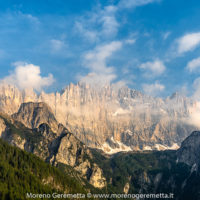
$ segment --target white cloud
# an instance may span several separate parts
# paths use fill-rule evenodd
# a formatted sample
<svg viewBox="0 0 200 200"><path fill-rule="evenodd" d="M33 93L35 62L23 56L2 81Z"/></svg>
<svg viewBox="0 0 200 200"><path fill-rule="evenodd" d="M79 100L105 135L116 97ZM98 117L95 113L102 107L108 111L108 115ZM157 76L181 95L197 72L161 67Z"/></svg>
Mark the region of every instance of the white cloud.
<svg viewBox="0 0 200 200"><path fill-rule="evenodd" d="M90 73L85 77L80 77L79 75L79 79L80 79L83 81L91 83L100 83L104 82L105 83L109 83L115 79L116 77L116 75L114 71L114 67L112 66L107 66L107 62L106 64L107 59L111 57L114 52L118 50L122 47L122 42L117 41L113 41L113 42L103 45L97 46L94 50L89 52L84 55L84 67L88 68L90 71Z"/></svg>
<svg viewBox="0 0 200 200"><path fill-rule="evenodd" d="M165 89L165 86L157 82L153 83L155 84L144 84L142 85L143 89L143 91L147 94L152 96L156 96Z"/></svg>
<svg viewBox="0 0 200 200"><path fill-rule="evenodd" d="M111 6L106 6L102 8L96 8L90 12L78 18L75 23L74 30L89 41L94 42L98 41L101 39L109 38L112 37L112 38L117 34L119 26L119 24L117 20L115 15L117 11L118 10L116 6L110 5Z"/></svg>
<svg viewBox="0 0 200 200"><path fill-rule="evenodd" d="M102 34L105 36L109 36L107 37L115 35L118 31L119 24L116 19L115 14L117 10L117 7L113 6L106 6L100 13L100 15L103 17L100 17L100 22L102 22Z"/></svg>
<svg viewBox="0 0 200 200"><path fill-rule="evenodd" d="M187 34L177 40L178 47L177 48L178 53L180 54L190 51L194 50L194 49L200 45L200 32L195 32L197 33L193 33Z"/></svg>
<svg viewBox="0 0 200 200"><path fill-rule="evenodd" d="M82 37L86 40L99 45L93 50L85 54L83 60L84 60L83 65L89 69L89 74L86 76L78 75L77 78L79 81L81 80L85 82L91 82L89 83L98 82L105 82L109 83L116 79L117 77L113 66L107 66L106 60L116 51L122 47L122 44L126 44L130 45L135 43L136 39L132 36L125 38L120 41L116 41L109 43L107 42L113 40L117 34L121 25L120 23L121 21L118 17L119 12L123 9L127 9L127 8L140 6L159 1L160 0L137 0L133 1L127 0L126 1L120 0L119 4L114 4L103 7L99 4L90 11L77 18L75 22L74 29L75 33ZM104 45L105 41L109 44ZM153 74L157 75L157 71ZM160 69L159 74L163 69Z"/></svg>
<svg viewBox="0 0 200 200"><path fill-rule="evenodd" d="M144 76L149 77L154 77L159 76L164 73L164 72L166 68L163 62L159 60L156 60L152 62L147 62L140 65L139 67L140 69L145 71L144 74Z"/></svg>
<svg viewBox="0 0 200 200"><path fill-rule="evenodd" d="M171 34L171 32L169 30L167 33L166 31L163 35L163 39L166 40Z"/></svg>
<svg viewBox="0 0 200 200"><path fill-rule="evenodd" d="M64 42L60 40L53 39L50 41L51 45L53 51L58 51L62 49L65 45L65 43Z"/></svg>
<svg viewBox="0 0 200 200"><path fill-rule="evenodd" d="M142 6L152 3L161 1L159 0L120 0L119 5L117 5L121 8L131 8L135 7Z"/></svg>
<svg viewBox="0 0 200 200"><path fill-rule="evenodd" d="M183 96L188 96L189 94L189 87L187 83L186 83L180 88L179 93Z"/></svg>
<svg viewBox="0 0 200 200"><path fill-rule="evenodd" d="M18 62L13 65L15 65L15 69L14 71L10 73L10 75L4 78L1 82L14 85L20 88L20 89L31 88L32 88L38 91L41 91L43 87L46 87L51 85L54 81L53 75L51 74L48 75L48 77L42 77L40 73L40 67L32 64L22 63L23 62Z"/></svg>
<svg viewBox="0 0 200 200"><path fill-rule="evenodd" d="M38 17L37 19L37 17L30 14L26 14L19 11L20 12L17 12L13 14L10 14L9 12L8 16L11 21L11 19L16 20L16 19L23 20L25 22L31 23L32 25L36 25L36 26L40 25L40 21Z"/></svg>
<svg viewBox="0 0 200 200"><path fill-rule="evenodd" d="M186 67L187 70L189 70L189 72L195 72L200 69L200 57L199 57L195 59L194 59L189 62L188 63Z"/></svg>
<svg viewBox="0 0 200 200"><path fill-rule="evenodd" d="M76 21L75 24L75 28L76 32L81 33L79 34L88 40L92 42L96 42L98 39L98 32L94 29L87 27L88 26L87 23L89 22L86 22L83 20L80 21Z"/></svg>
<svg viewBox="0 0 200 200"><path fill-rule="evenodd" d="M27 17L27 19L28 19L32 22L38 24L40 24L40 22L38 18L30 14L21 14L25 17Z"/></svg>
<svg viewBox="0 0 200 200"><path fill-rule="evenodd" d="M101 71L109 71L109 68L107 68L106 63L106 59L110 57L114 52L118 50L122 47L122 43L119 41L113 41L113 42L103 45L97 46L94 50L89 52L86 55L85 53L85 58L87 66L91 69L98 72Z"/></svg>
<svg viewBox="0 0 200 200"><path fill-rule="evenodd" d="M199 124L200 114L200 103L198 100L195 104L195 106L193 106L189 107L189 116L190 117L186 118L186 123L190 124L196 127L200 128L200 122Z"/></svg>
<svg viewBox="0 0 200 200"><path fill-rule="evenodd" d="M114 72L112 73L97 73L99 74L92 72L94 73L89 73L88 75L84 76L78 75L77 78L81 82L83 82L91 85L92 86L101 86L109 84L110 82L116 78L116 76Z"/></svg>
<svg viewBox="0 0 200 200"><path fill-rule="evenodd" d="M118 4L114 5L113 4L103 7L99 4L95 7L93 9L91 12L88 12L78 18L75 22L74 28L75 32L79 34L82 38L83 37L91 42L98 42L102 40L109 39L110 39L117 35L118 32L121 24L117 17L117 12L118 14L120 10L131 8L133 7L144 6L144 5L156 2L160 2L162 0L120 0ZM133 43L133 39L132 42L130 39L129 44Z"/></svg>
<svg viewBox="0 0 200 200"><path fill-rule="evenodd" d="M124 41L126 42L124 43L129 44L134 44L136 41L136 39L128 39Z"/></svg>
<svg viewBox="0 0 200 200"><path fill-rule="evenodd" d="M196 127L200 128L200 122L199 124L200 114L200 108L197 109L199 110L196 110L190 113L189 115L189 119L187 119L186 123L188 123Z"/></svg>

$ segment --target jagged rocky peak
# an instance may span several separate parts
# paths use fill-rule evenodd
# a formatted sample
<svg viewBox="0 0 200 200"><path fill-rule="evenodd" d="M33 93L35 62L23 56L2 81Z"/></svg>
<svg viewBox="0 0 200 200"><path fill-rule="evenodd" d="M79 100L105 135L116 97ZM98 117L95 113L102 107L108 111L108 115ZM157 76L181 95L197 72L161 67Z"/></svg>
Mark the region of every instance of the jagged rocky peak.
<svg viewBox="0 0 200 200"><path fill-rule="evenodd" d="M21 91L16 87L12 85L4 84L1 83L0 86L0 111L8 114L12 114L17 111L23 100L22 98Z"/></svg>
<svg viewBox="0 0 200 200"><path fill-rule="evenodd" d="M54 132L57 132L58 128L58 123L51 109L46 103L42 102L37 103L33 102L30 102L26 103L22 103L17 113L13 114L12 116L15 120L19 121L25 125L27 127L32 129L34 128L38 128L41 124L45 123L49 125Z"/></svg>
<svg viewBox="0 0 200 200"><path fill-rule="evenodd" d="M193 105L195 101L195 100L191 98L186 96L183 94L179 92L174 92L173 94L165 99L165 101L168 105L169 103L171 108L172 105L173 109L175 107L177 108L178 106L180 110L182 106L185 110L185 108Z"/></svg>
<svg viewBox="0 0 200 200"><path fill-rule="evenodd" d="M199 165L200 163L200 131L195 131L183 141L180 148L177 152L178 161L181 162L183 162L191 166L195 165Z"/></svg>
<svg viewBox="0 0 200 200"><path fill-rule="evenodd" d="M23 102L37 102L38 98L38 96L35 92L33 88L30 88L26 89L22 90L21 94L22 92Z"/></svg>
<svg viewBox="0 0 200 200"><path fill-rule="evenodd" d="M183 98L182 94L178 92L174 92L170 97L170 99L181 98Z"/></svg>

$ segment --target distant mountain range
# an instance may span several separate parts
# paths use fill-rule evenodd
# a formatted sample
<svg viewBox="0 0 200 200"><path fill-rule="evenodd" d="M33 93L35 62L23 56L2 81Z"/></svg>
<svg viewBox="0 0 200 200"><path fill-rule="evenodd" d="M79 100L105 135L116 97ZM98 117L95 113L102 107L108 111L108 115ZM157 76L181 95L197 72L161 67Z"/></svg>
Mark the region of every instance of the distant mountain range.
<svg viewBox="0 0 200 200"><path fill-rule="evenodd" d="M0 108L2 112L9 114L17 113L22 103L29 102L44 102L49 106L57 121L61 123L81 141L85 144L90 147L102 149L106 153L111 154L122 151L141 150L152 150L177 149L185 138L193 131L198 130L198 124L196 119L200 111L198 103L190 98L175 93L170 97L163 99L150 97L138 91L124 87L119 87L116 85L110 85L102 87L93 87L84 83L79 83L76 85L71 84L64 89L59 93L52 93L48 94L43 92L36 94L32 89L28 89L21 91L15 87L10 85L0 85ZM30 129L34 126L28 121L26 124Z"/></svg>
<svg viewBox="0 0 200 200"><path fill-rule="evenodd" d="M19 111L12 115L8 115L4 113L0 113L0 138L15 147L11 147L0 139L0 166L1 170L0 175L0 195L1 199L25 199L24 195L28 192L43 193L50 193L57 191L69 193L85 193L89 192L103 194L135 194L139 193L150 194L158 194L162 193L174 195L174 199L179 200L196 200L200 199L200 186L199 182L200 178L200 131L195 131L182 142L181 147L177 150L156 151L152 150L122 152L111 155L106 154L101 150L88 147L64 126L56 120L52 110L46 103L36 103L31 102L21 104ZM112 146L116 145L113 137L108 142ZM45 164L42 160L58 168L57 170L49 165ZM38 158L25 152L34 153ZM124 144L118 141L118 145L122 147Z"/></svg>

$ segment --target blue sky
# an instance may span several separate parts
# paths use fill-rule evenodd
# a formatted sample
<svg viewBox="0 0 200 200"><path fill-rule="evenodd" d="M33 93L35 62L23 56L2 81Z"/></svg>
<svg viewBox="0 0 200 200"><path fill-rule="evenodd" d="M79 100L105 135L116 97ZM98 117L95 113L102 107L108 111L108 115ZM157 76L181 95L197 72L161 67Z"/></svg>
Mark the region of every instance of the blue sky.
<svg viewBox="0 0 200 200"><path fill-rule="evenodd" d="M49 91L61 90L65 86L71 82L75 83L81 80L94 84L116 83L120 85L126 85L154 96L167 96L176 91L180 91L185 94L197 96L200 92L200 18L200 2L193 0L103 0L29 0L19 1L0 1L0 80L15 84L20 88L33 87L40 92L43 89Z"/></svg>

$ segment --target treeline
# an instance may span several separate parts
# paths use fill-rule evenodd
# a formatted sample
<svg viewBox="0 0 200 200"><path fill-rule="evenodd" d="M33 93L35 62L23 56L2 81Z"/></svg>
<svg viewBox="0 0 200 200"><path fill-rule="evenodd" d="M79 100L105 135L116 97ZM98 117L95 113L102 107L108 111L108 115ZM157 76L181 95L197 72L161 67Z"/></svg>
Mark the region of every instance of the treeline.
<svg viewBox="0 0 200 200"><path fill-rule="evenodd" d="M38 194L58 192L73 193L85 193L85 190L79 180L78 180L70 175L66 175L64 174L56 168L51 166L32 154L25 152L21 150L16 147L12 147L5 142L0 139L0 200L17 200L26 199L26 193L34 193Z"/></svg>

